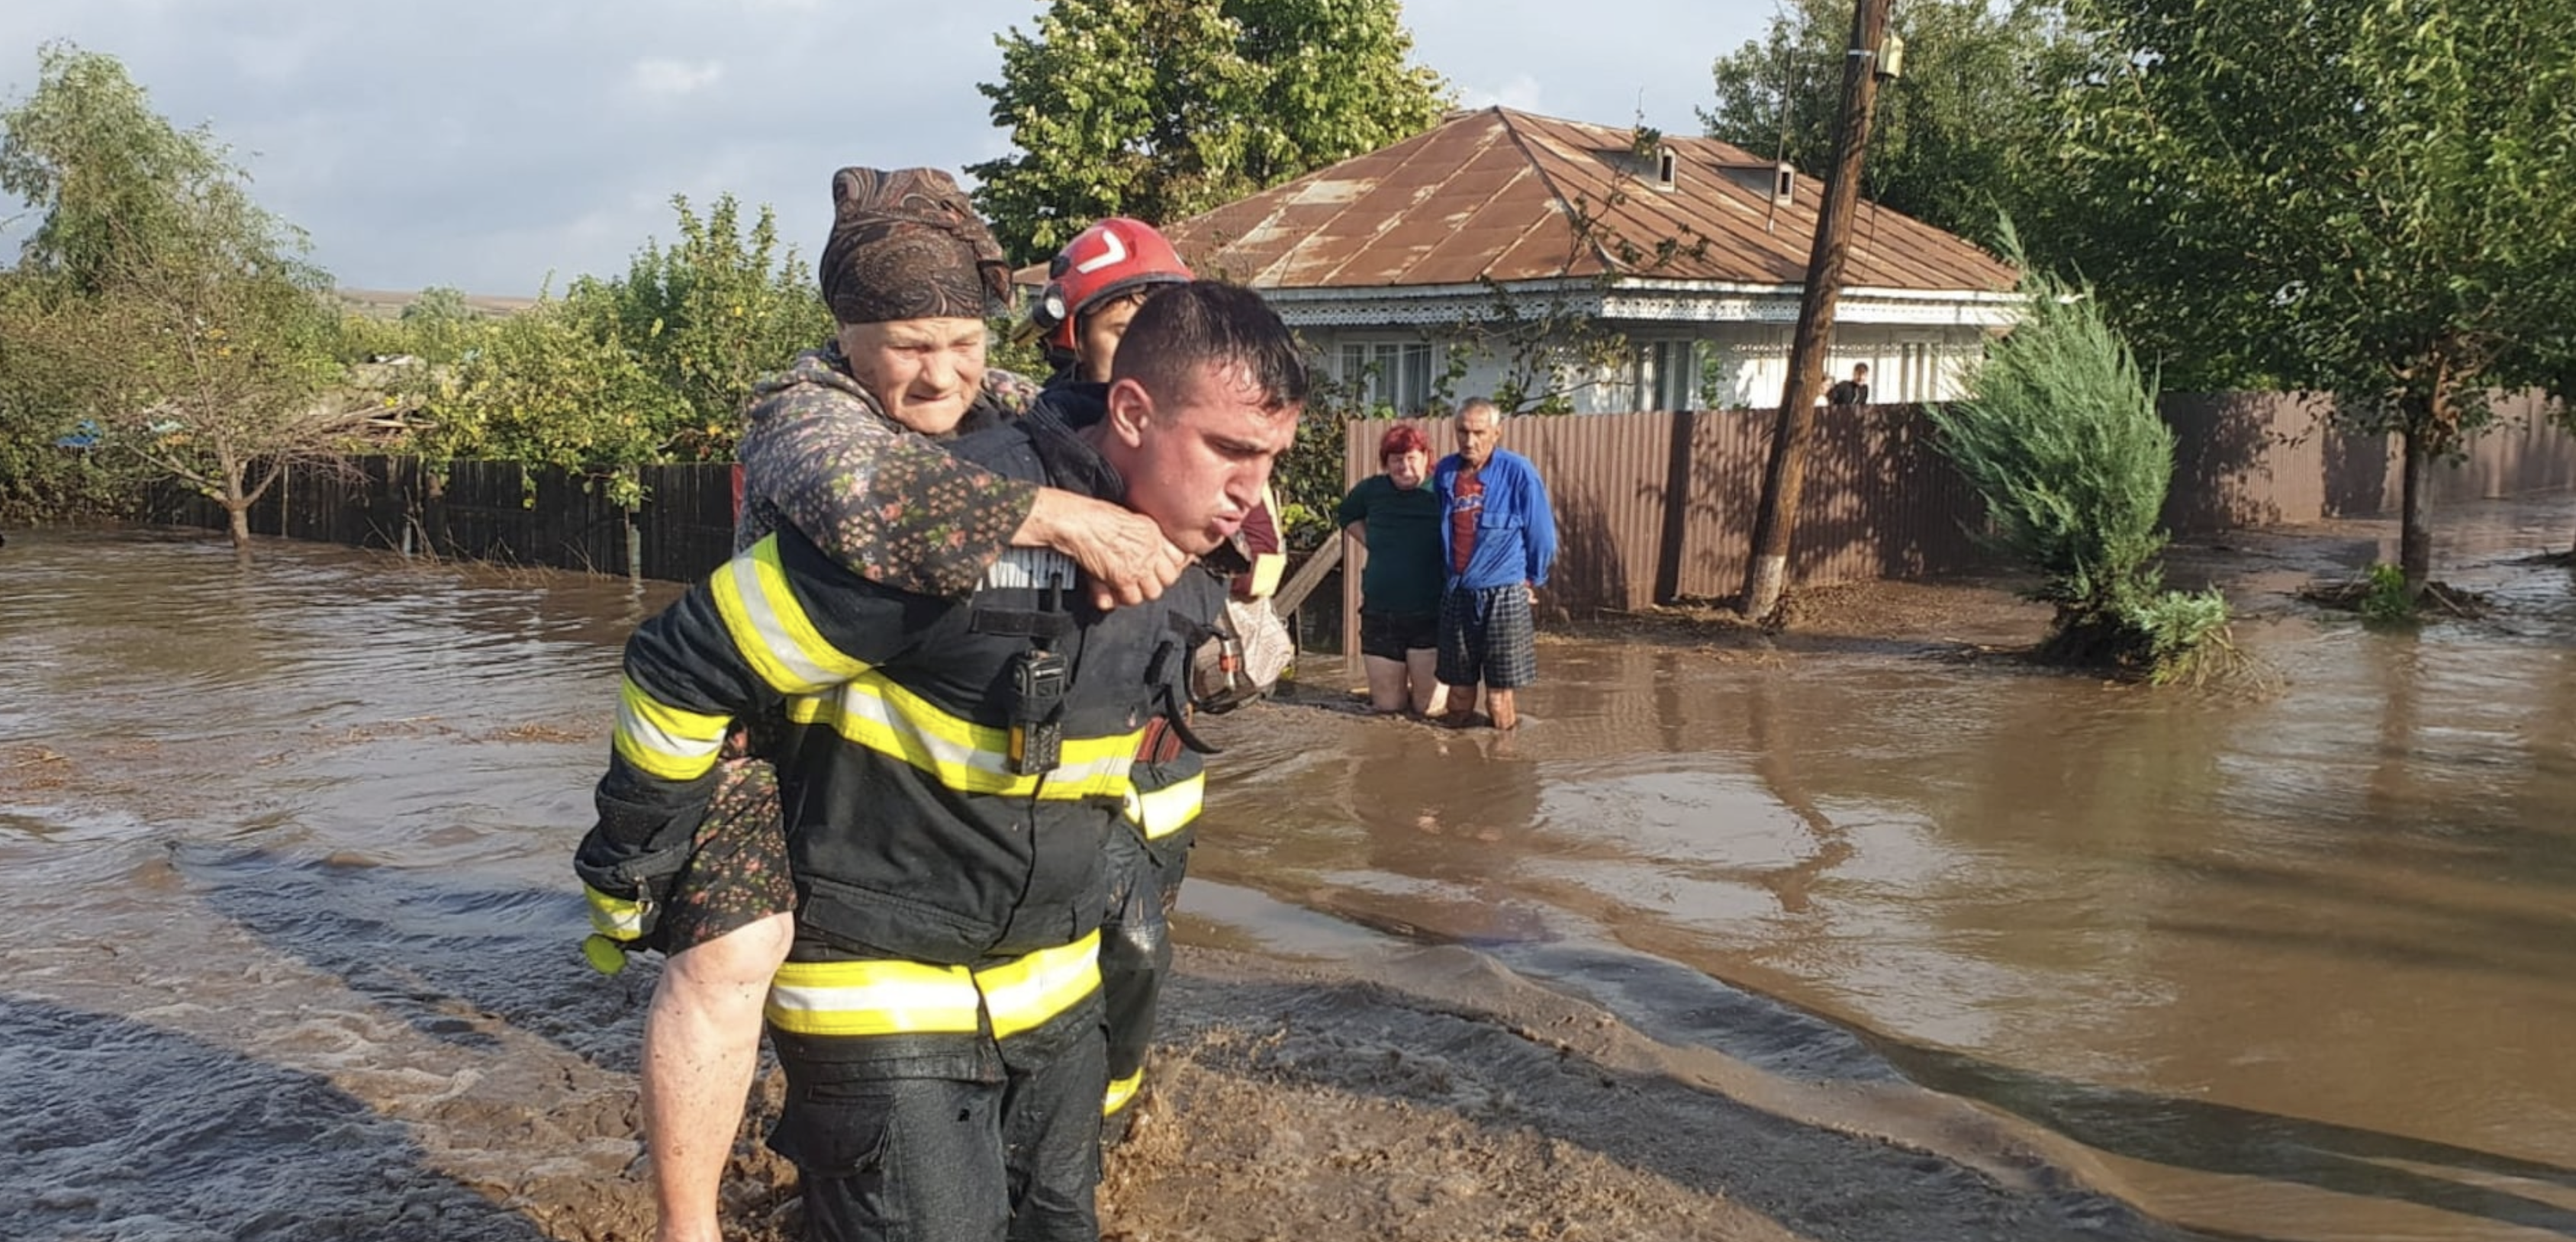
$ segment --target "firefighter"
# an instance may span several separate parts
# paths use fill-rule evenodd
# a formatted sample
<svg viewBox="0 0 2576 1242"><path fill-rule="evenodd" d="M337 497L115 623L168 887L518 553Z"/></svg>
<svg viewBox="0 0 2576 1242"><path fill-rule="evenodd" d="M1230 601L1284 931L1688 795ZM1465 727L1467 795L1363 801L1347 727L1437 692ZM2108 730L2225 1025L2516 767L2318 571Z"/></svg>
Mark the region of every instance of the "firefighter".
<svg viewBox="0 0 2576 1242"><path fill-rule="evenodd" d="M790 1089L772 1146L798 1164L810 1235L822 1242L895 1237L943 1242L1096 1238L1097 1109L1107 1087L1098 955L1107 843L1136 799L1131 773L1150 718L1171 713L1169 678L1223 597L1214 577L1186 573L1157 604L1100 612L1081 593L1071 559L1043 550L1006 553L965 603L894 589L854 575L793 528L764 539L639 629L626 648L627 693L595 826L576 859L586 884L645 934L663 903L668 859L688 853L715 784L722 724L783 700L786 736L775 750L797 903L794 946L764 1010ZM1207 282L1147 305L1104 395L1057 393L1020 422L959 441L956 452L1002 475L1126 502L1184 553L1206 553L1235 531L1294 432L1306 380L1292 337L1255 294Z"/></svg>
<svg viewBox="0 0 2576 1242"><path fill-rule="evenodd" d="M834 339L755 388L742 443L744 495L737 549L788 524L856 573L918 593L963 598L1009 545L1049 546L1074 557L1115 598L1137 603L1161 591L1187 563L1150 522L1120 507L1015 480L951 458L929 439L1017 416L1037 394L1036 384L983 365L983 325L1006 287L1002 252L951 180L938 170L848 168L833 177L835 220L820 261L820 283L837 323ZM716 1242L720 1183L757 1059L763 1000L790 944L794 901L772 774L766 759L736 752L719 765L714 807L685 856L665 861L671 873L649 938L619 917L621 897L593 892L596 935L585 947L601 970L622 968L626 950L651 947L669 954L648 1010L641 1083L660 1242Z"/></svg>
<svg viewBox="0 0 2576 1242"><path fill-rule="evenodd" d="M1103 1105L1103 1141L1113 1144L1125 1138L1141 1097L1160 989L1171 965L1168 916L1184 878L1205 791L1204 745L1188 727L1189 702L1180 702L1173 714L1154 719L1138 757L1127 832L1113 836L1109 853L1111 907L1103 928L1101 963L1107 1019L1109 1087ZM1127 327L1150 296L1195 278L1167 238L1143 221L1117 217L1099 221L1073 238L1050 260L1049 278L1032 311L1031 324L1055 366L1049 390L1092 388L1106 383ZM1282 556L1274 497L1267 488L1239 531L1209 561L1231 568L1228 632L1239 648L1244 630L1278 623L1265 602L1277 585ZM1248 697L1200 660L1187 700L1227 709Z"/></svg>

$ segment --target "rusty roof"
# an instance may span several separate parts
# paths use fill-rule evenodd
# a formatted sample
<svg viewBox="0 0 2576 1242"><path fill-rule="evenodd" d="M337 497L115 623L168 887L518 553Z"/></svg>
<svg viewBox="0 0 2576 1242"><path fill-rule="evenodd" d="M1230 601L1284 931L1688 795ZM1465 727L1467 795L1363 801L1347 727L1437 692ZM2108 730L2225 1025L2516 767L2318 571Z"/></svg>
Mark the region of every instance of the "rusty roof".
<svg viewBox="0 0 2576 1242"><path fill-rule="evenodd" d="M1666 137L1676 164L1672 189L1660 188L1655 155L1632 151L1633 130L1549 118L1497 107L1454 115L1423 135L1341 162L1164 229L1196 271L1268 289L1362 289L1614 275L1769 286L1802 284L1822 197L1821 181L1800 175L1789 204L1774 207L1767 189L1772 162L1711 138ZM1960 237L1865 203L1855 215L1843 282L1847 288L2005 291L2015 284L2014 270Z"/></svg>

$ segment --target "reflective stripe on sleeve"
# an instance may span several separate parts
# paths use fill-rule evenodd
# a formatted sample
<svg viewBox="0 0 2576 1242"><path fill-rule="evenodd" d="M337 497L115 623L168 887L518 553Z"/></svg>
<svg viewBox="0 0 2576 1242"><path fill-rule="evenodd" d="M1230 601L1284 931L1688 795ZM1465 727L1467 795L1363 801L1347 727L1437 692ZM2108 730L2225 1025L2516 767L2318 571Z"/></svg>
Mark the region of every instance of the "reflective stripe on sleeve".
<svg viewBox="0 0 2576 1242"><path fill-rule="evenodd" d="M613 742L617 752L638 769L663 780L684 781L703 775L715 765L730 718L698 713L660 703L629 678L623 681Z"/></svg>
<svg viewBox="0 0 2576 1242"><path fill-rule="evenodd" d="M1138 825L1147 839L1157 840L1179 831L1194 821L1203 809L1206 775L1203 769L1184 780L1163 788L1151 790L1135 789L1128 795L1127 816Z"/></svg>
<svg viewBox="0 0 2576 1242"><path fill-rule="evenodd" d="M822 638L786 583L774 535L764 539L714 573L709 582L716 606L734 642L764 681L784 695L806 694L844 682L868 669L868 665L838 651Z"/></svg>
<svg viewBox="0 0 2576 1242"><path fill-rule="evenodd" d="M591 924L601 934L616 940L634 940L644 935L645 906L638 900L619 897L585 885L585 889Z"/></svg>
<svg viewBox="0 0 2576 1242"><path fill-rule="evenodd" d="M1102 1113L1104 1117L1112 1116L1132 1102L1142 1087L1144 1072L1141 1067L1133 1074L1110 1082L1105 1093Z"/></svg>
<svg viewBox="0 0 2576 1242"><path fill-rule="evenodd" d="M1143 730L1108 737L1068 738L1061 743L1059 766L1040 777L1011 772L1008 729L976 724L946 712L874 671L842 685L836 695L796 698L787 703L788 716L798 724L828 726L848 741L900 760L932 776L944 788L963 793L1073 800L1102 796L1126 800L1131 771Z"/></svg>
<svg viewBox="0 0 2576 1242"><path fill-rule="evenodd" d="M976 1033L979 1029L979 1005L990 1014L995 1037L1004 1038L1036 1027L1061 1014L1099 988L1097 931L1075 942L982 970L890 960L786 963L774 977L764 1012L769 1023L793 1034L842 1037L912 1033Z"/></svg>

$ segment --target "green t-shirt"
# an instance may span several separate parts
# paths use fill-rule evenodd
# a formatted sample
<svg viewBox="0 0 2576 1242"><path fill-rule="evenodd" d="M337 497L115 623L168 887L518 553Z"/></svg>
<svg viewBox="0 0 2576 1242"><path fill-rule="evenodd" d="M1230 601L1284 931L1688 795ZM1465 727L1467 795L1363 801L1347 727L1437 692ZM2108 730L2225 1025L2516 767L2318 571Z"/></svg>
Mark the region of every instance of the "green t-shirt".
<svg viewBox="0 0 2576 1242"><path fill-rule="evenodd" d="M1362 577L1362 607L1366 612L1436 614L1446 575L1442 561L1441 504L1427 481L1412 489L1400 489L1383 473L1360 482L1337 508L1337 527L1363 522L1369 556Z"/></svg>

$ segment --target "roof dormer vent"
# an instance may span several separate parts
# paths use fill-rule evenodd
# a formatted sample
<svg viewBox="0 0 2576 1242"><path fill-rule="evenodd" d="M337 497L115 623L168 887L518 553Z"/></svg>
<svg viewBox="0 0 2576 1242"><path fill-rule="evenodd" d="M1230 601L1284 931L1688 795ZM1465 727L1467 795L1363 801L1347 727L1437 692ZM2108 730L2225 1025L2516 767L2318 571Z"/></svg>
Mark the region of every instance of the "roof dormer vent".
<svg viewBox="0 0 2576 1242"><path fill-rule="evenodd" d="M1775 164L1772 191L1772 201L1777 206L1786 206L1791 204L1795 196L1797 177L1794 167L1787 162Z"/></svg>
<svg viewBox="0 0 2576 1242"><path fill-rule="evenodd" d="M1656 159L1656 185L1658 189L1668 191L1675 189L1679 161L1675 150L1668 145L1658 148Z"/></svg>

